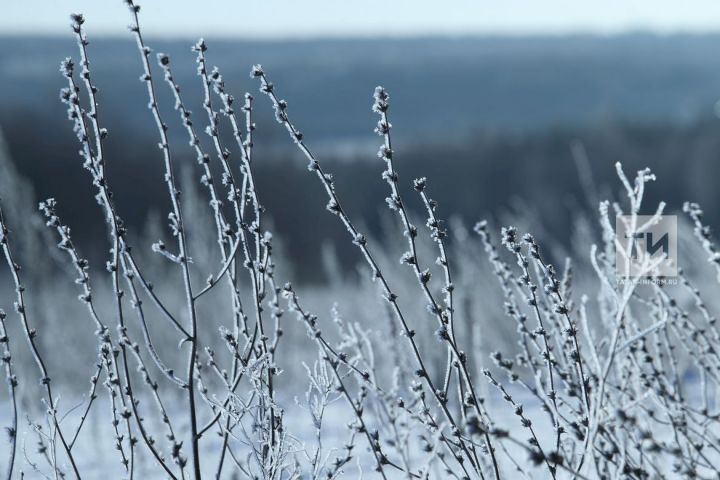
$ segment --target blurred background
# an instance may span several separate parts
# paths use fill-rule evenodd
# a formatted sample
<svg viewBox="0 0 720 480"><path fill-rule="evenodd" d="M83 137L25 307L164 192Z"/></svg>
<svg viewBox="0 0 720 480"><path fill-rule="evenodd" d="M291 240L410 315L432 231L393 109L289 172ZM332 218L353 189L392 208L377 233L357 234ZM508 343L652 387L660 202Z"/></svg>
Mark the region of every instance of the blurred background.
<svg viewBox="0 0 720 480"><path fill-rule="evenodd" d="M470 225L484 216L502 221L521 216L536 235L563 244L568 243L575 220L596 209L597 198L613 197L618 191L613 165L621 160L628 171L650 165L660 180L649 193L651 202L662 198L676 211L686 199L714 207L720 197L716 184L720 171L720 125L715 109L720 94L720 4L710 1L612 1L589 4L560 0L538 3L528 0L435 2L424 0L389 2L275 1L271 2L193 1L157 0L143 3L141 21L150 47L171 55L175 75L200 127L205 128L201 86L190 47L202 35L209 41L208 62L219 67L232 94L258 93L258 84L247 75L252 64L261 62L309 143L334 175L349 213L375 235L383 238L386 186L380 177L384 165L376 156L375 116L370 109L374 86L381 84L389 90L397 166L402 184L409 189L414 176L428 176L431 195L439 201L442 218L456 217ZM107 251L101 211L89 203L94 193L77 153L78 147L57 92L65 84L57 65L66 56L78 57L67 18L71 12L84 12L94 79L100 90L100 115L108 130L109 173L122 215L138 236L149 234L146 226L167 215L169 204L161 182L163 167L143 85L137 80L142 70L123 1L25 1L4 4L0 22L0 129L4 137L0 167L5 196L18 197L9 203L34 207L37 201L52 195L86 255L103 262ZM261 196L284 252L291 258L288 276L300 281L324 282L323 253L331 249L345 265L358 262L339 222L324 211L325 197L281 126L274 121L268 100L257 94L255 164ZM159 91L186 190L197 187L200 174L165 85ZM29 228L30 217L13 207L20 222L17 228ZM720 219L716 210L707 220L716 225Z"/></svg>
<svg viewBox="0 0 720 480"><path fill-rule="evenodd" d="M648 187L641 214L654 214L659 200L667 201L667 213L679 213L685 200L698 202L707 210L706 223L720 225L720 118L720 3L716 0L606 0L598 3L573 0L361 0L268 0L143 0L140 21L148 46L170 55L175 76L207 152L212 152L202 106L203 90L191 48L201 36L206 38L208 64L219 67L230 93L240 100L246 91L255 95L254 171L261 203L265 206L264 227L272 230L277 283L293 280L306 306L326 325L341 318L368 331L386 375L404 358L397 325L340 221L326 211L327 196L275 115L249 74L252 64L262 64L280 98L288 100L288 112L327 172L332 172L344 209L368 237L373 254L397 295L432 372L439 380L444 374L445 356L413 272L397 262L407 248L401 229L384 202L390 190L381 175L386 165L376 154L382 140L373 132L378 118L371 110L373 90L381 84L389 91L395 165L412 218L419 230L418 247L424 265L431 267L438 250L429 238L422 203L411 187L414 177L428 176L428 194L439 203L438 216L447 221L460 345L478 376L492 351L517 349L516 323L507 315L502 291L472 226L487 217L495 241L501 225L513 224L537 237L544 255L571 278L566 256L573 257L572 298L594 297L603 289L588 259L591 244L603 244L597 214L600 199L625 200L614 166L620 160L631 180L638 169L650 166L659 180ZM102 274L109 248L105 222L58 91L67 84L58 67L67 56L79 59L68 15L83 12L94 84L99 88L100 121L108 130L105 156L107 176L142 270L171 310L184 311L184 290L178 268L149 249L158 238L173 246L166 220L171 208L163 180L164 165L142 75L141 57L128 26L131 17L121 0L4 0L0 12L0 191L18 263L22 265L33 327L65 398L61 412L87 390L88 367L96 361L96 340L66 255L55 248L57 237L38 215L37 202L53 197L80 253L91 261L93 296L102 317L114 326L115 306L109 275ZM156 85L180 180L195 286L219 270L220 261L201 171L153 56ZM282 323L285 335L276 359L284 373L281 394L288 405L307 389L302 361L312 364L318 357L301 324L287 314ZM711 312L720 310L714 274L684 215L680 221L679 264L702 292ZM234 305L217 288L197 307L201 319L200 344L214 347L222 361L231 359L217 328L231 325ZM8 324L22 383L22 409L45 409L32 394L37 372L13 314ZM158 311L147 315L156 349L169 365L181 365L183 354ZM0 262L0 308L11 313L15 289L4 262ZM592 329L603 335L603 300L587 306ZM98 478L107 477L113 449L108 443L108 457L89 456ZM91 428L110 428L106 410L95 410ZM239 288L245 305L252 305L250 282L242 275ZM141 339L145 333L134 319L128 323L131 338ZM431 285L439 293L444 277L436 267ZM9 408L0 408L0 425L9 425ZM681 305L695 305L695 298L685 292ZM235 145L225 123L225 146ZM93 436L85 449L99 450ZM239 168L237 150L229 158Z"/></svg>

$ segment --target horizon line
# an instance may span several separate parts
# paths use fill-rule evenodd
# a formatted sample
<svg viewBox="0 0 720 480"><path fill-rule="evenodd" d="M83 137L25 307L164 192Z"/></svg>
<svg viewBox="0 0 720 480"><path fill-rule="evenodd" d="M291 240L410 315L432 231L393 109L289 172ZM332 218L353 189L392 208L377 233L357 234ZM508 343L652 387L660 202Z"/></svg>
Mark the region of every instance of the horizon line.
<svg viewBox="0 0 720 480"><path fill-rule="evenodd" d="M663 38L680 37L701 37L720 36L720 29L678 29L674 30L642 28L611 30L525 31L447 32L425 32L388 34L388 31L363 33L327 32L316 34L258 35L243 35L224 33L204 35L169 33L145 33L146 38L167 41L196 40L200 38L222 41L261 42L265 43L297 41L305 42L343 40L362 40L367 41L388 39L393 40L493 40L535 38L552 39L575 38L617 39L625 37L639 36ZM72 39L73 35L69 28L67 32L55 31L34 32L29 30L5 31L0 32L0 38L53 39L64 37ZM116 31L94 32L90 38L106 40L118 40L130 37L131 33L124 34Z"/></svg>

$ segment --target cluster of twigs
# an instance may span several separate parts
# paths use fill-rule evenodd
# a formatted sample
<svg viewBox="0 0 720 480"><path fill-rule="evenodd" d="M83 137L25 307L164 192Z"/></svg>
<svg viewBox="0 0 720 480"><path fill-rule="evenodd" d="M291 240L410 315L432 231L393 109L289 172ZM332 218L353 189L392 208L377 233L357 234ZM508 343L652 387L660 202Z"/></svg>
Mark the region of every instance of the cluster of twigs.
<svg viewBox="0 0 720 480"><path fill-rule="evenodd" d="M25 454L28 471L50 477L83 477L83 452L74 448L91 412L103 402L98 390L105 387L117 457L126 478L138 478L138 458L151 458L151 469L168 478L226 477L232 471L238 478L334 478L370 470L382 478L559 478L714 478L720 461L717 391L720 380L719 330L699 291L681 271L677 290L668 288L655 273L661 260L647 259L634 274L617 275L616 257L632 255L632 245L616 239L610 213L623 214L619 203L599 205L605 250L592 249L591 260L601 285L596 302L574 300L570 261L561 274L547 261L534 237L503 228L500 251L484 221L475 226L504 295L506 321L517 322L518 350L492 353L493 367L474 372L458 335L452 264L448 254L447 233L424 177L411 184L425 213L426 231L413 223L395 166L388 92L379 86L373 95L384 180L388 183L387 206L395 213L407 246L400 260L416 283L418 300L427 305L427 319L407 314L371 246L344 208L331 176L308 145L263 69L257 65L250 71L273 106L277 121L286 129L327 195L327 210L339 219L363 258L393 318L394 343L378 347L371 330L334 312L329 322L307 310L292 285L276 279L271 234L264 229L264 211L253 175L253 97L246 93L240 105L226 89L220 70L207 68L207 44L201 39L195 46L205 119L196 119L187 108L167 55L158 54L156 68L139 26L139 5L127 0L151 112L156 124L171 209L168 218L175 245L156 242L152 250L177 267L184 304L170 304L155 288L134 253L111 190L97 90L92 76L82 15L72 15L72 26L79 48L79 63L65 59L60 68L68 86L60 92L80 145L80 152L108 226L110 257L106 265L114 306L110 319L96 305L89 263L81 257L51 198L39 206L77 275L78 298L86 307L97 336L97 362L89 369L90 389L79 420L73 425L62 416L48 366L27 308L21 270L14 260L10 230L0 212L0 242L16 291L15 310L40 376L48 429L33 423L46 464L40 465ZM202 284L188 248L186 219L175 174L177 166L156 92L169 87L187 140L196 157L207 194L220 263ZM305 342L317 350L317 361L307 369L307 392L298 403L312 418L313 432L291 432L276 353L287 342ZM18 457L18 381L13 366L6 314L0 310L0 343L9 386L11 415L8 479L25 476ZM649 171L640 171L633 185L617 166L630 206L626 228L632 239L660 220L664 204L647 223L637 224L645 186L653 178ZM150 311L164 320L166 335L174 335L187 365L181 370L162 355L150 324ZM697 204L686 206L711 262L718 266L718 255ZM203 315L198 306L217 289L231 308L229 319ZM283 338L284 309L292 312L306 329L309 340ZM327 441L328 415L346 414L338 429L348 431L344 441ZM425 340L430 322L445 361L431 361ZM423 258L418 243L425 232L435 244L436 258ZM222 353L200 341L200 332L218 330ZM235 145L225 145L221 130L229 127ZM159 418L159 431L144 419ZM484 397L483 381L495 389ZM384 364L385 357L391 358L391 374ZM198 125L206 124L202 140ZM691 371L699 380L686 380Z"/></svg>

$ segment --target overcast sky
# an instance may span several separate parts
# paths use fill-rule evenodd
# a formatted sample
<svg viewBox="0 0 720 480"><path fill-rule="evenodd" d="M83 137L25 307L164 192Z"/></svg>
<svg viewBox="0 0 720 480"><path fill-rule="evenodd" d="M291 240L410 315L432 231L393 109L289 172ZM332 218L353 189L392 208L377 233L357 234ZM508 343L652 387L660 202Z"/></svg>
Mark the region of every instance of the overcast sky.
<svg viewBox="0 0 720 480"><path fill-rule="evenodd" d="M605 34L640 30L667 33L720 31L720 0L391 0L144 0L142 20L146 34L169 36L229 36L274 38L328 36L348 36L462 34L555 34L585 32ZM88 33L124 34L129 20L122 0L2 0L2 12L0 16L0 33L67 33L68 13L79 12L86 14Z"/></svg>

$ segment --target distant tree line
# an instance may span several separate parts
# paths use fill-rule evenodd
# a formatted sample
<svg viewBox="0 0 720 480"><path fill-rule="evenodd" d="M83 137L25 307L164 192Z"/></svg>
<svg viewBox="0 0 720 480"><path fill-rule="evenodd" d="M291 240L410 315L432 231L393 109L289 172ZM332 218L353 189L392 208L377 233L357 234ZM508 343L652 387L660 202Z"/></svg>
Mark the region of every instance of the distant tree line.
<svg viewBox="0 0 720 480"><path fill-rule="evenodd" d="M529 219L542 218L542 224L534 225L536 231L554 241L567 241L569 227L577 215L596 209L592 191L613 195L614 162L622 161L628 171L651 167L660 180L652 192L652 202L662 198L671 206L690 200L706 205L716 205L720 199L717 183L720 173L720 120L708 117L687 125L614 123L586 129L553 129L529 134L469 132L463 141L446 142L441 138L423 138L395 145L396 162L402 174L399 186L411 190L414 177L427 176L433 179L433 191L442 211L451 212L472 223L481 215L497 218L521 212ZM83 177L75 143L63 121L21 112L5 112L0 120L13 162L22 176L29 180L37 199L53 196L58 198L64 219L72 226L77 243L86 244L85 250L104 257L104 250L92 252L95 240L105 235L96 212L83 206L93 192ZM343 261L357 261L348 246L338 240L345 233L333 218L322 211L326 201L313 183L299 154L290 148L267 148L259 141L254 165L259 188L268 193L263 201L279 237L294 239L283 246L296 262L296 273L303 280L321 280L319 242L334 242ZM116 128L107 140L109 146L108 175L112 176L116 195L121 198L126 222L142 227L152 211L164 216L168 208L165 192L153 187L163 174L160 153L152 136L129 138ZM319 153L329 166L352 214L366 224L370 232L381 237L385 207L378 199L383 197L382 163L371 146L348 158L323 148ZM176 146L187 179L199 180L201 173L185 142ZM589 171L572 151L572 144L583 146ZM277 125L266 124L264 134L275 138ZM710 213L707 220L712 226L720 223L718 213ZM139 171L148 172L144 175L126 174ZM595 184L588 193L587 182ZM130 166L143 165L142 171Z"/></svg>

